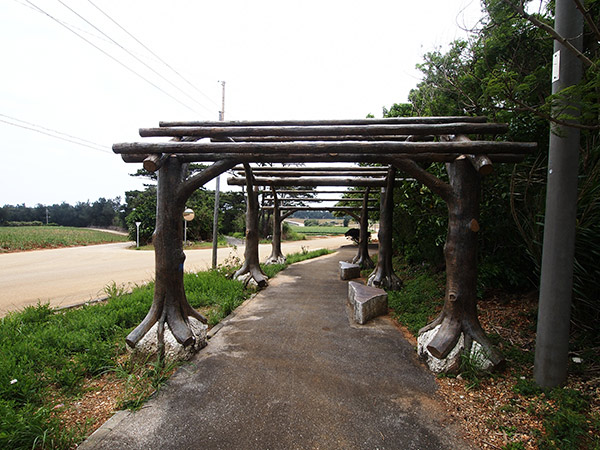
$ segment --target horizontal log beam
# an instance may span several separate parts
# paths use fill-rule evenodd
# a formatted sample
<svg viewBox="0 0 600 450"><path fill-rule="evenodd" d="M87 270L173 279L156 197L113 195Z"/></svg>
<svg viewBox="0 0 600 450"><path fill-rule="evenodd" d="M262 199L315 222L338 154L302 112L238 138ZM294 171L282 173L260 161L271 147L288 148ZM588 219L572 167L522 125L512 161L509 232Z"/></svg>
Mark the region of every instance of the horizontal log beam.
<svg viewBox="0 0 600 450"><path fill-rule="evenodd" d="M301 171L303 172L319 170L330 172L351 172L374 171L374 170L387 173L387 168L377 167L341 166L318 167L298 166L251 166L253 173L267 172L271 171L290 172ZM236 171L243 171L245 167L238 165L231 170Z"/></svg>
<svg viewBox="0 0 600 450"><path fill-rule="evenodd" d="M350 177L384 177L387 175L387 171L373 171L351 172L330 172L326 170L304 171L292 171L282 172L276 169L271 171L252 171L258 176L276 177L280 178L289 177L301 177L305 176L318 177L337 177L341 176ZM244 176L244 172L240 171L235 171L235 174L239 176Z"/></svg>
<svg viewBox="0 0 600 450"><path fill-rule="evenodd" d="M362 136L352 135L350 136L256 136L236 137L234 142L284 142L307 141L380 141L384 140L391 141L406 141L409 135L378 135ZM431 135L423 136L423 140L433 141L436 136ZM216 138L212 141L217 142L223 141Z"/></svg>
<svg viewBox="0 0 600 450"><path fill-rule="evenodd" d="M344 125L297 126L277 126L247 127L231 126L227 127L219 126L173 127L143 128L139 130L140 137L187 137L210 138L229 138L259 136L363 136L390 135L442 135L475 134L505 134L508 130L508 125L501 123L453 123L431 124L414 123L406 124Z"/></svg>
<svg viewBox="0 0 600 450"><path fill-rule="evenodd" d="M278 209L283 210L311 211L361 211L362 207L352 207L330 206L316 206L312 207L294 206L282 206ZM271 210L274 208L271 206L265 206L260 209L267 210ZM368 208L369 211L379 211L379 207Z"/></svg>
<svg viewBox="0 0 600 450"><path fill-rule="evenodd" d="M385 179L356 178L352 179L345 178L341 179L323 178L291 178L285 179L263 178L255 177L252 183L256 186L316 186L346 186L369 187L384 187L386 183ZM246 185L246 179L239 177L229 177L226 182L230 185L234 185L241 186Z"/></svg>
<svg viewBox="0 0 600 450"><path fill-rule="evenodd" d="M349 194L364 194L367 192L364 190L320 190L322 191L312 190L284 189L276 191L279 196L294 194ZM259 194L272 194L272 191L268 190L259 190ZM369 193L374 194L374 190ZM286 196L281 198L286 199Z"/></svg>
<svg viewBox="0 0 600 450"><path fill-rule="evenodd" d="M317 202L361 202L364 200L361 198L321 198L318 197L314 198L280 198L279 201L282 204L286 202L304 202L308 203ZM378 201L377 197L367 200L370 201ZM266 203L271 205L271 202Z"/></svg>
<svg viewBox="0 0 600 450"><path fill-rule="evenodd" d="M450 142L343 142L321 143L312 142L302 143L240 143L220 142L216 143L188 142L121 143L113 145L113 151L118 154L152 154L157 153L196 154L207 153L252 154L256 159L271 154L321 154L330 155L348 153L383 155L392 156L402 154L415 155L423 153L447 153L470 154L525 154L533 152L537 147L537 143L486 141Z"/></svg>
<svg viewBox="0 0 600 450"><path fill-rule="evenodd" d="M182 163L205 162L214 162L224 159L232 159L238 162L261 163L314 163L353 162L387 164L393 164L395 160L412 160L418 162L452 162L462 155L462 153L445 153L435 154L431 153L415 154L397 154L391 155L387 154L377 155L358 153L338 154L334 153L328 154L274 154L266 155L226 153L180 154L174 153ZM512 154L504 154L488 155L494 163L518 163L525 159L526 155ZM123 162L132 163L142 163L148 155L144 154L122 154Z"/></svg>
<svg viewBox="0 0 600 450"><path fill-rule="evenodd" d="M357 125L380 124L406 124L423 123L428 124L461 122L466 123L482 123L487 121L487 117L481 116L442 116L440 117L408 117L356 119L338 120L295 120L273 121L266 120L244 121L165 121L159 122L160 127L200 127L204 126L209 127L229 127L233 126L237 127L274 126L307 126L330 125Z"/></svg>

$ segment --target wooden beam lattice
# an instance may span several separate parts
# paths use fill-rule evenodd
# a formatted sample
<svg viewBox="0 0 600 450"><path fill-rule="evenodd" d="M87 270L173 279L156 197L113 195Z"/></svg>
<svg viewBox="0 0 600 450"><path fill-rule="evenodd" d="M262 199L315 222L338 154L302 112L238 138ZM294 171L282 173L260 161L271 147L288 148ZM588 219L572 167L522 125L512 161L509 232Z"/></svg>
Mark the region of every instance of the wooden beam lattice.
<svg viewBox="0 0 600 450"><path fill-rule="evenodd" d="M307 206L279 205L279 209L282 210L310 211L361 211L361 207L345 206L324 206L326 205L318 206ZM260 209L269 210L273 210L274 206L264 206ZM377 211L380 209L376 207L369 207L368 210L371 211Z"/></svg>
<svg viewBox="0 0 600 450"><path fill-rule="evenodd" d="M406 117L357 119L329 120L280 120L276 121L266 120L242 121L159 121L159 127L221 127L242 126L249 127L272 126L289 126L348 125L389 124L430 124L453 123L457 122L466 123L482 123L487 122L487 117L483 116L442 116L438 117Z"/></svg>
<svg viewBox="0 0 600 450"><path fill-rule="evenodd" d="M148 316L130 336L128 344L135 345L153 321L169 325L178 341L185 346L193 341L186 318L195 314L185 299L183 287L183 252L181 244L181 216L186 200L199 183L209 177L244 163L244 176L229 178L228 184L246 186L249 194L247 221L252 250L247 252L245 266L259 285L267 283L258 266L257 233L258 185L272 188L273 206L265 205L264 209L278 209L273 215L276 226L292 211L313 210L345 211L351 214L361 210L361 240L366 247L367 212L376 209L368 206L369 188L378 188L380 201L379 257L377 265L367 284L393 289L401 288L402 282L394 274L391 260L395 175L396 169L426 186L446 202L449 216L449 227L445 254L447 279L445 303L439 317L425 327L419 335L435 330L434 337L424 345L432 358L442 359L448 356L461 335L465 336L464 352L470 352L475 341L481 345L493 368L501 365L502 357L492 346L478 320L476 310L476 249L479 209L480 177L491 172L494 163L512 163L521 161L536 150L536 143L509 142L498 140L483 140L482 136L494 136L508 132L507 124L487 123L485 117L410 117L404 118L311 121L265 121L221 122L203 121L161 122L159 128L141 128L139 136L173 138L168 142L122 143L113 145L113 150L129 163L143 163L148 171L160 171L159 192L163 193L157 216L157 232L159 247L166 255L169 246L175 248L173 259L157 258L156 279L157 293ZM316 203L329 201L323 191L310 191L306 187L331 186L367 188L339 193L363 195L362 207L334 205L294 206L294 202ZM375 163L386 167L386 171L376 168L250 168L250 163L344 163ZM200 176L184 179L185 165L194 162L216 162ZM423 168L421 163L445 162L449 180L437 177ZM362 252L361 267L367 263L368 253ZM333 201L352 203L359 200L342 198ZM289 197L301 195L316 195L315 199ZM280 259L280 252L273 251L273 260Z"/></svg>

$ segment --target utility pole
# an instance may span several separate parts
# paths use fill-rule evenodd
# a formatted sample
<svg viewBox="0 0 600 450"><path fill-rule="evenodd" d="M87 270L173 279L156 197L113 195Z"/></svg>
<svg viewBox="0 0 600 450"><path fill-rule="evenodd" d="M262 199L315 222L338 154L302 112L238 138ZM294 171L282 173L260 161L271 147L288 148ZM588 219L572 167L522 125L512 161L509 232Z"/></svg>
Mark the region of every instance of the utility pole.
<svg viewBox="0 0 600 450"><path fill-rule="evenodd" d="M577 184L579 165L580 133L578 128L553 124L550 139L546 204L543 245L534 374L536 383L544 388L553 388L566 382L567 375L575 236L577 193ZM571 51L555 40L554 45L554 61L552 79L552 93L555 94L580 82L582 74L582 63ZM582 47L583 19L572 0L556 0L555 30L580 51ZM570 116L575 117L569 122L578 124L579 109L574 105L562 103L558 108L565 108Z"/></svg>
<svg viewBox="0 0 600 450"><path fill-rule="evenodd" d="M212 263L212 267L214 270L217 266L217 259L218 237L218 218L219 208L220 186L220 176L216 176L215 197L214 209L213 222L213 240ZM219 121L225 121L225 81L220 81L222 88L222 102L221 111L219 111Z"/></svg>

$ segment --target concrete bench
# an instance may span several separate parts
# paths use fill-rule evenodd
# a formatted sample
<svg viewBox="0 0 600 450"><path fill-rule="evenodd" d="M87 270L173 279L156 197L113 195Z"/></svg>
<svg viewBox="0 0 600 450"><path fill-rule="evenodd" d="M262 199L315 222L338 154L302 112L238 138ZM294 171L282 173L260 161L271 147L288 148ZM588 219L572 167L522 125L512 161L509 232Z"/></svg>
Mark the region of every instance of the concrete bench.
<svg viewBox="0 0 600 450"><path fill-rule="evenodd" d="M348 286L348 302L352 308L354 321L361 325L378 316L387 314L388 310L388 297L385 290L366 285L353 281L349 281Z"/></svg>
<svg viewBox="0 0 600 450"><path fill-rule="evenodd" d="M360 277L360 266L356 264L341 261L339 262L340 268L340 276L341 280L349 280Z"/></svg>

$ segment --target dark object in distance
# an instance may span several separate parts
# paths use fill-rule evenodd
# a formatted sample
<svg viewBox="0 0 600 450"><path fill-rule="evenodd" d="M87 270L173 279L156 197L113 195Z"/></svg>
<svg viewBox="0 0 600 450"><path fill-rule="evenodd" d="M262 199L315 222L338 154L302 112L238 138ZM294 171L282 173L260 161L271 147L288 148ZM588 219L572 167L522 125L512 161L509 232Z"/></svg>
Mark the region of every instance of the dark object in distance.
<svg viewBox="0 0 600 450"><path fill-rule="evenodd" d="M357 228L350 228L345 234L345 236L351 238L352 241L358 244L359 242L360 234L360 230ZM370 240L371 233L367 231L367 239Z"/></svg>

